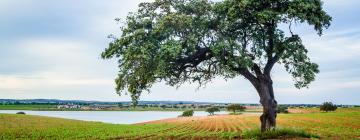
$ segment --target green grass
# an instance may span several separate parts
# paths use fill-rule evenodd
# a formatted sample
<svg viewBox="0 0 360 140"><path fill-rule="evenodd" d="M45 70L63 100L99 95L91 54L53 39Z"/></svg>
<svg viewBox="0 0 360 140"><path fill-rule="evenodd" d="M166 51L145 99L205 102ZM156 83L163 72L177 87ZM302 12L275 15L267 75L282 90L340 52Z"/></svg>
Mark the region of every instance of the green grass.
<svg viewBox="0 0 360 140"><path fill-rule="evenodd" d="M227 117L218 117L218 119L207 119L200 121L193 121L191 118L180 123L136 124L138 125L122 125L72 120L38 116L24 115L0 114L0 139L62 139L227 139L238 138L255 139L278 138L286 139L287 138L311 138L332 139L355 139L360 138L360 108L354 108L350 109L340 109L335 112L324 113L324 112L296 114L279 114L277 121L278 130L272 131L263 134L257 129L251 129L259 127L259 123L258 116L235 115L231 115ZM233 129L228 130L235 127L242 128L241 132Z"/></svg>
<svg viewBox="0 0 360 140"><path fill-rule="evenodd" d="M315 139L321 138L317 135L308 133L303 130L299 129L280 128L276 128L278 129L270 131L262 133L261 133L260 129L256 129L248 130L243 132L241 138L248 139L273 139L280 138L284 139L289 138L317 138Z"/></svg>
<svg viewBox="0 0 360 140"><path fill-rule="evenodd" d="M333 112L306 113L302 114L278 114L278 126L297 128L301 128L308 132L318 134L324 138L331 138L335 137L339 139L360 138L360 108L353 108L349 109L346 108L342 109L338 109L337 111Z"/></svg>
<svg viewBox="0 0 360 140"><path fill-rule="evenodd" d="M0 140L7 140L20 139L26 140L31 139L35 140L40 139L170 139L185 139L200 138L225 139L239 137L239 133L229 132L199 132L195 130L187 129L187 127L171 124L141 124L133 125L111 124L96 122L81 121L48 117L25 115L0 114ZM183 129L179 129L180 126Z"/></svg>
<svg viewBox="0 0 360 140"><path fill-rule="evenodd" d="M122 138L138 138L145 137L149 135L155 134L160 131L164 131L165 129L169 129L174 127L174 125L165 124L139 125L121 125L111 124L96 122L91 122L72 120L55 118L35 116L23 115L10 115L0 114L0 140L21 139L99 139Z"/></svg>
<svg viewBox="0 0 360 140"><path fill-rule="evenodd" d="M295 131L288 129L281 129L272 133L267 133L264 135L260 135L259 130L247 131L241 135L241 133L237 132L206 131L200 132L196 130L189 129L185 126L180 126L172 124L149 124L129 125L111 124L96 122L90 122L56 118L36 116L24 115L0 114L0 139L4 140L17 139L91 139L163 139L188 139L199 138L220 139L245 138L276 138L276 136L310 137L311 135L301 131Z"/></svg>
<svg viewBox="0 0 360 140"><path fill-rule="evenodd" d="M56 105L0 105L0 110L52 110L56 109Z"/></svg>

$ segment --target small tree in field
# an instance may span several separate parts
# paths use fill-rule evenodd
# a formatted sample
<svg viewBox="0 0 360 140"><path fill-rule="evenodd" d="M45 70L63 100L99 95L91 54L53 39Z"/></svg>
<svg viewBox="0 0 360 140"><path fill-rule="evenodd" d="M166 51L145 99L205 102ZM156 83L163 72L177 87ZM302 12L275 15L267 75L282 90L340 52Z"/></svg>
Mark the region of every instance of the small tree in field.
<svg viewBox="0 0 360 140"><path fill-rule="evenodd" d="M211 108L207 108L206 111L207 112L211 115L214 115L215 112L220 112L220 109L216 107L209 107Z"/></svg>
<svg viewBox="0 0 360 140"><path fill-rule="evenodd" d="M227 106L227 110L230 111L234 112L232 113L235 114L236 114L236 111L244 111L246 108L245 107L240 105L241 104L234 104Z"/></svg>
<svg viewBox="0 0 360 140"><path fill-rule="evenodd" d="M288 108L287 106L283 105L279 105L277 108L277 113L289 113Z"/></svg>
<svg viewBox="0 0 360 140"><path fill-rule="evenodd" d="M290 73L294 80L296 89L307 87L315 79L315 75L319 72L318 65L312 62L307 55L308 51L303 44L300 36L292 30L294 24L306 24L312 26L320 36L330 25L331 18L323 9L321 0L223 0L219 1L207 0L155 0L151 2L146 2L139 4L139 10L128 15L122 27L122 33L120 37L113 37L114 39L101 55L103 59L117 58L119 63L119 72L115 81L117 94L121 94L126 89L131 96L135 106L142 92L147 91L156 83L162 81L169 85L178 87L185 83L198 83L200 87L217 77L229 79L241 76L250 82L256 90L263 108L263 113L260 117L262 132L276 128L277 104L273 88L273 82L271 73L275 64L279 63Z"/></svg>
<svg viewBox="0 0 360 140"><path fill-rule="evenodd" d="M183 112L181 116L182 117L189 117L193 116L194 112L193 110L187 110Z"/></svg>
<svg viewBox="0 0 360 140"><path fill-rule="evenodd" d="M325 111L326 112L331 111L335 111L337 108L337 106L331 102L324 102L320 107L320 111Z"/></svg>

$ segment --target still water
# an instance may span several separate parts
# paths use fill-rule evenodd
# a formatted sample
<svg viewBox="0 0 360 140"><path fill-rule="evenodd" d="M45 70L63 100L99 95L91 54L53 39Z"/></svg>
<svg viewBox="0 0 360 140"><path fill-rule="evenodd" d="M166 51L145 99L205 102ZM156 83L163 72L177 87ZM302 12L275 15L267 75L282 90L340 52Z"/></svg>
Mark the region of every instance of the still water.
<svg viewBox="0 0 360 140"><path fill-rule="evenodd" d="M80 120L89 121L93 121L109 123L118 124L131 124L150 121L163 119L170 118L174 118L182 114L182 112L174 111L169 112L161 111L22 111L29 115L35 115L62 118ZM21 111L22 110L0 110L0 113L10 114L14 114ZM193 116L207 116L208 114L207 112L201 111L195 111ZM219 112L215 114L227 114L227 112Z"/></svg>

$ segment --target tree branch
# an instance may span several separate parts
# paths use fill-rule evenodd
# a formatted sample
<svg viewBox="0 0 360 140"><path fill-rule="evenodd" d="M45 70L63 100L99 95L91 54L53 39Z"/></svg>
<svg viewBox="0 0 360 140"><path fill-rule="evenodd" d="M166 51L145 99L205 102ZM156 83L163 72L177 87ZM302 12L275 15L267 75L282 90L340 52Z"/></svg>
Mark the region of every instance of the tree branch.
<svg viewBox="0 0 360 140"><path fill-rule="evenodd" d="M229 65L229 67L233 70L238 72L251 82L253 85L256 85L257 81L257 79L250 71L245 68L236 67L232 65Z"/></svg>
<svg viewBox="0 0 360 140"><path fill-rule="evenodd" d="M276 29L274 21L272 20L270 24L268 26L269 29L268 30L269 41L268 48L266 51L268 59L267 63L264 69L264 74L268 76L269 76L272 69L274 65L278 60L279 58L279 54L276 54L273 58L273 54L275 46L274 38L275 30Z"/></svg>
<svg viewBox="0 0 360 140"><path fill-rule="evenodd" d="M261 76L262 74L260 67L256 64L254 63L252 67L251 66L252 71L254 71L257 77Z"/></svg>
<svg viewBox="0 0 360 140"><path fill-rule="evenodd" d="M208 60L212 58L213 56L211 53L211 52L210 48L198 48L196 52L193 54L186 57L179 58L175 60L176 67L177 66L179 66L176 71L180 72L179 73L175 74L179 76L184 70L185 72L187 68L195 68L202 62L206 60Z"/></svg>
<svg viewBox="0 0 360 140"><path fill-rule="evenodd" d="M279 59L280 55L281 54L278 54L273 57L269 59L268 60L266 65L264 69L264 74L268 76L269 76L271 71L273 67Z"/></svg>

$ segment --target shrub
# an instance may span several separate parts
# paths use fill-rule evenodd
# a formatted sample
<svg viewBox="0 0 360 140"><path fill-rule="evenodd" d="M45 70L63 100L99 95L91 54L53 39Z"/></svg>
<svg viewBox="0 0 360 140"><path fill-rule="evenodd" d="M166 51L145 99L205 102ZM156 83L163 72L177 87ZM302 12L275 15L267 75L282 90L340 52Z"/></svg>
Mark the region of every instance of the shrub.
<svg viewBox="0 0 360 140"><path fill-rule="evenodd" d="M331 111L335 111L337 108L337 106L331 102L324 102L320 107L320 111L327 111L325 112Z"/></svg>
<svg viewBox="0 0 360 140"><path fill-rule="evenodd" d="M27 113L23 112L18 112L15 114L19 114L24 115Z"/></svg>
<svg viewBox="0 0 360 140"><path fill-rule="evenodd" d="M227 106L227 110L230 111L234 112L232 113L235 114L236 114L236 111L244 111L245 109L245 107L240 105L241 104L234 104Z"/></svg>
<svg viewBox="0 0 360 140"><path fill-rule="evenodd" d="M277 113L290 113L288 111L288 107L284 105L280 105L278 106L277 107Z"/></svg>
<svg viewBox="0 0 360 140"><path fill-rule="evenodd" d="M184 117L189 117L193 116L194 112L193 110L187 110L183 112L181 116Z"/></svg>
<svg viewBox="0 0 360 140"><path fill-rule="evenodd" d="M214 115L215 112L219 112L221 110L219 108L215 107L209 107L211 108L207 108L206 111L207 112L211 115Z"/></svg>

